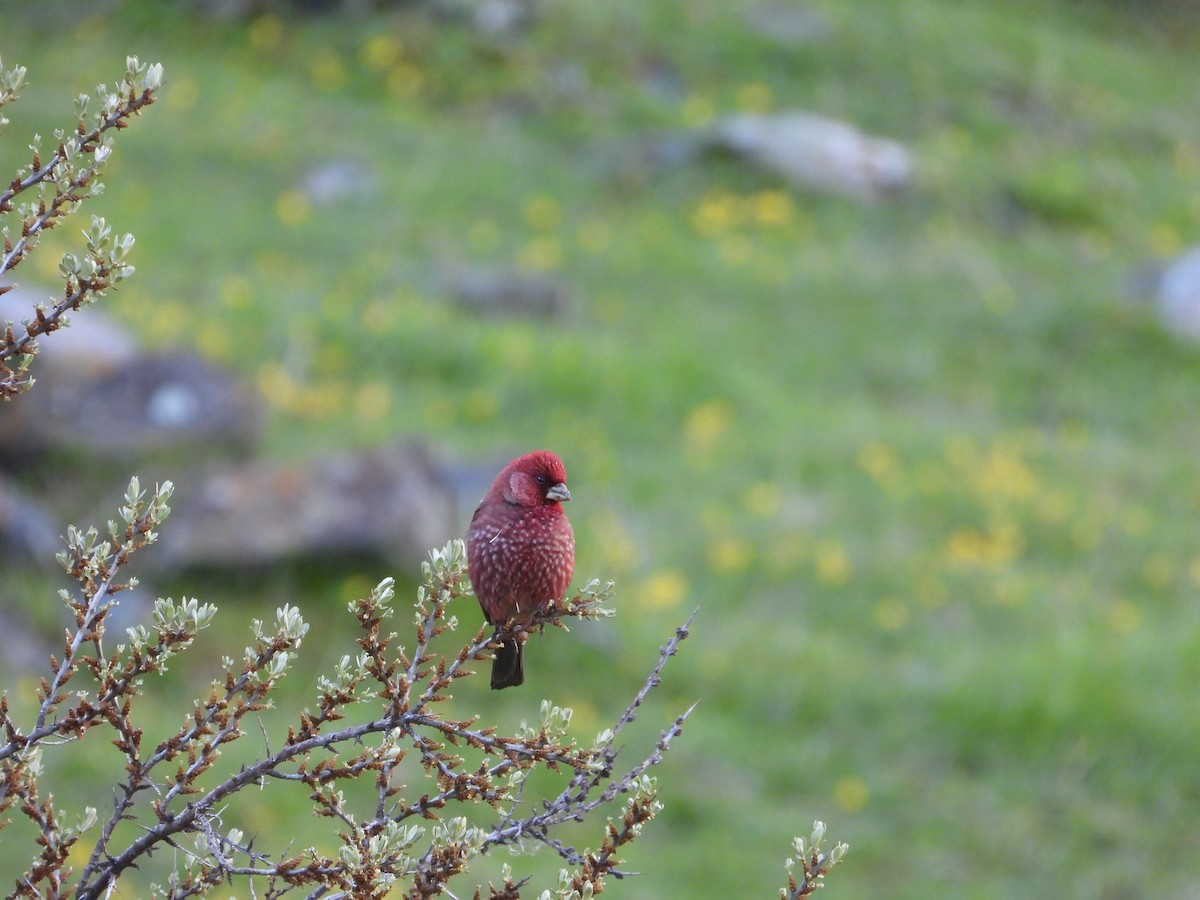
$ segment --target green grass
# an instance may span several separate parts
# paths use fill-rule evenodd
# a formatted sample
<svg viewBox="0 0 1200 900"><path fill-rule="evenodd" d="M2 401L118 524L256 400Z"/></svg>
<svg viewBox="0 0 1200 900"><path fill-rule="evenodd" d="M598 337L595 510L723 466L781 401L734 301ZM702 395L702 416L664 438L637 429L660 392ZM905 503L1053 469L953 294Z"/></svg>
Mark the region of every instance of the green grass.
<svg viewBox="0 0 1200 900"><path fill-rule="evenodd" d="M152 343L194 346L263 388L273 406L264 453L277 460L420 435L471 461L541 445L557 448L570 467L580 575L616 578L620 615L601 627L549 637L530 652L528 687L496 697L471 682L455 702L515 725L545 696L574 707L583 737L612 720L673 628L699 603L694 632L641 725L643 739L696 699L702 702L659 775L667 810L628 856L640 880L610 886L615 897L773 896L792 838L821 817L852 850L830 881L830 897L1158 897L1196 894L1200 654L1196 348L1172 339L1120 291L1128 267L1193 241L1200 224L1200 134L1194 96L1196 43L1188 14L1099 3L814 2L835 33L816 45L785 48L747 30L734 4L557 3L529 35L499 46L415 15L213 26L146 2L73 26L5 23L2 58L30 66L33 83L0 141L0 159L10 171L31 133L70 123L70 96L118 73L125 53L163 61L169 80L161 101L121 137L98 211L137 236L136 277L103 304ZM870 207L789 191L772 178L717 159L659 171L630 164L638 141L745 105L817 110L907 142L919 158L918 186L903 199ZM251 578L182 578L167 588L220 603L221 623L176 669L169 696L152 701L166 719L245 639L244 624L289 599L341 639L313 647L289 699L309 703L314 668L352 650L343 601L395 568L384 562L331 571L284 569ZM572 308L562 323L472 319L439 293L441 270L466 263L541 265L571 290ZM334 155L370 165L373 195L313 210L293 194L306 167ZM262 797L248 829L305 828L303 796ZM57 246L50 241L20 275L52 273ZM100 757L74 776L94 789L106 779ZM0 866L17 865L6 839Z"/></svg>

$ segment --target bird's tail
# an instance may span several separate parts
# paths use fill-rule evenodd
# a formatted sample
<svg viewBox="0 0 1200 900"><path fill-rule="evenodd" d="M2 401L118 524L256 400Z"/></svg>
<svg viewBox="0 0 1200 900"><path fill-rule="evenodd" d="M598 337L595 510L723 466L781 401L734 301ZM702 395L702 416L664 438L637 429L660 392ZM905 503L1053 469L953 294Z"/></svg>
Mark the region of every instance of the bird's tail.
<svg viewBox="0 0 1200 900"><path fill-rule="evenodd" d="M491 687L495 690L522 685L524 680L523 669L522 644L516 637L502 638L497 635L500 645L494 655L491 678Z"/></svg>

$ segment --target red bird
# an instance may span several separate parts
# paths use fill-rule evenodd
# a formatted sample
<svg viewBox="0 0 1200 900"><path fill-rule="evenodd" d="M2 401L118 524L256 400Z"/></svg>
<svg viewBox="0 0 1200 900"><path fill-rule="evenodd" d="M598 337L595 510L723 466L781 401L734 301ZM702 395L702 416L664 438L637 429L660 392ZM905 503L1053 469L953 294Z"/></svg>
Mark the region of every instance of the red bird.
<svg viewBox="0 0 1200 900"><path fill-rule="evenodd" d="M535 613L564 596L574 571L574 534L561 503L571 499L563 462L551 451L539 450L512 460L499 474L474 513L467 537L468 574L487 621L494 626L501 644L493 660L491 687L495 689L521 685L524 681L521 640L503 635L509 621L527 625Z"/></svg>

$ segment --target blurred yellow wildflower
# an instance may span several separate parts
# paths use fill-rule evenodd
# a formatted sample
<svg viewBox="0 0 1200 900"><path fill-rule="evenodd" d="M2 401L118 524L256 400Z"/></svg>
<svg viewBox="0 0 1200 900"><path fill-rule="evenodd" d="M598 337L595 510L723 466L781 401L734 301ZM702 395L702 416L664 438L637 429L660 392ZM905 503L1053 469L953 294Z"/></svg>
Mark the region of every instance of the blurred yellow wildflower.
<svg viewBox="0 0 1200 900"><path fill-rule="evenodd" d="M694 231L706 237L718 237L740 223L744 217L741 198L730 192L722 190L713 190L703 196L692 213L690 221Z"/></svg>
<svg viewBox="0 0 1200 900"><path fill-rule="evenodd" d="M710 542L706 550L706 558L709 566L715 573L726 574L743 571L749 566L753 558L753 546L750 541L740 537L726 535L718 537Z"/></svg>
<svg viewBox="0 0 1200 900"><path fill-rule="evenodd" d="M767 112L773 104L773 95L771 89L765 84L761 82L751 82L740 87L736 93L735 104L739 111L746 113L759 114Z"/></svg>
<svg viewBox="0 0 1200 900"><path fill-rule="evenodd" d="M357 392L354 403L356 418L368 422L375 422L382 418L387 412L391 404L391 393L389 385L384 382L376 380L368 382L361 387Z"/></svg>
<svg viewBox="0 0 1200 900"><path fill-rule="evenodd" d="M875 607L874 613L876 621L880 627L887 631L895 631L905 626L908 622L910 617L909 608L903 600L895 597L889 597L878 602Z"/></svg>
<svg viewBox="0 0 1200 900"><path fill-rule="evenodd" d="M1126 534L1132 537L1142 537L1149 531L1152 524L1152 515L1147 508L1140 506L1132 506L1121 512L1119 522Z"/></svg>
<svg viewBox="0 0 1200 900"><path fill-rule="evenodd" d="M218 295L222 305L229 309L243 309L249 306L253 298L253 288L249 279L241 275L230 275L223 279L218 288Z"/></svg>
<svg viewBox="0 0 1200 900"><path fill-rule="evenodd" d="M772 542L767 550L766 561L775 574L783 574L792 571L807 558L809 546L804 534L795 530L788 530L776 537Z"/></svg>
<svg viewBox="0 0 1200 900"><path fill-rule="evenodd" d="M1162 590L1169 588L1175 580L1175 568L1169 556L1164 553L1157 553L1148 558L1142 565L1142 576L1147 585L1155 589Z"/></svg>
<svg viewBox="0 0 1200 900"><path fill-rule="evenodd" d="M720 400L710 400L695 407L689 414L684 423L684 437L689 449L703 451L710 450L732 425L733 415L728 404Z"/></svg>
<svg viewBox="0 0 1200 900"><path fill-rule="evenodd" d="M776 227L785 225L792 221L794 209L791 197L786 192L779 190L766 190L754 195L752 202L753 217L756 223L763 226Z"/></svg>
<svg viewBox="0 0 1200 900"><path fill-rule="evenodd" d="M872 441L862 446L857 455L856 460L860 468L882 487L891 487L896 485L903 475L899 460L895 453L885 444L879 441Z"/></svg>
<svg viewBox="0 0 1200 900"><path fill-rule="evenodd" d="M611 242L611 228L608 222L597 217L593 217L584 221L577 230L577 240L581 248L590 254L597 255L605 251Z"/></svg>
<svg viewBox="0 0 1200 900"><path fill-rule="evenodd" d="M249 24L248 33L251 44L260 51L269 51L277 49L282 43L284 28L282 21L277 17L269 14L258 17Z"/></svg>
<svg viewBox="0 0 1200 900"><path fill-rule="evenodd" d="M668 610L679 606L687 595L689 587L686 579L680 571L675 569L663 569L651 575L643 581L636 591L636 600L644 607L651 610Z"/></svg>
<svg viewBox="0 0 1200 900"><path fill-rule="evenodd" d="M523 215L527 224L534 229L543 230L551 229L559 225L561 221L561 210L557 200L553 196L546 194L536 194L528 199L524 206Z"/></svg>
<svg viewBox="0 0 1200 900"><path fill-rule="evenodd" d="M476 422L485 422L495 417L499 410L500 404L495 391L487 387L478 387L467 392L463 399L463 416L467 421Z"/></svg>
<svg viewBox="0 0 1200 900"><path fill-rule="evenodd" d="M335 91L340 89L345 85L347 78L346 68L341 58L331 51L325 49L314 53L309 65L309 74L311 82L318 90L327 91Z"/></svg>
<svg viewBox="0 0 1200 900"><path fill-rule="evenodd" d="M313 422L325 421L339 411L344 406L344 399L350 389L343 383L326 380L317 384L304 386L289 409L291 413Z"/></svg>
<svg viewBox="0 0 1200 900"><path fill-rule="evenodd" d="M1001 568L1013 562L1024 549L1024 540L1019 529L1014 523L1005 521L991 524L986 529L960 528L950 534L945 543L944 552L951 565L972 566L993 570Z"/></svg>
<svg viewBox="0 0 1200 900"><path fill-rule="evenodd" d="M1066 448L1072 450L1079 450L1086 446L1090 437L1089 427L1086 422L1078 419L1066 419L1059 425L1056 436L1059 443Z"/></svg>
<svg viewBox="0 0 1200 900"><path fill-rule="evenodd" d="M1066 491L1060 488L1050 488L1039 494L1034 507L1035 512L1039 519L1047 523L1056 524L1065 522L1074 510L1074 501Z"/></svg>
<svg viewBox="0 0 1200 900"><path fill-rule="evenodd" d="M589 524L595 536L594 546L601 548L601 568L607 571L611 570L617 575L627 572L634 566L638 557L638 545L624 523L616 513L610 510L602 510L592 516Z"/></svg>
<svg viewBox="0 0 1200 900"><path fill-rule="evenodd" d="M1111 604L1107 610L1108 623L1112 630L1119 634L1127 634L1131 633L1139 628L1143 619L1143 612L1139 606L1129 600L1118 600Z"/></svg>
<svg viewBox="0 0 1200 900"><path fill-rule="evenodd" d="M1184 241L1177 229L1171 225L1165 223L1161 223L1151 228L1148 238L1149 249L1155 256L1166 257L1178 254L1184 248Z"/></svg>
<svg viewBox="0 0 1200 900"><path fill-rule="evenodd" d="M758 481L748 487L743 495L743 505L750 514L762 518L770 518L777 514L782 504L782 491L779 485L769 481Z"/></svg>
<svg viewBox="0 0 1200 900"><path fill-rule="evenodd" d="M376 72L383 72L396 64L401 57L403 48L401 43L393 34L382 34L369 39L360 47L359 58L365 67Z"/></svg>
<svg viewBox="0 0 1200 900"><path fill-rule="evenodd" d="M392 328L396 321L396 314L395 305L382 298L378 298L369 302L362 310L360 320L365 331L376 335L385 334Z"/></svg>
<svg viewBox="0 0 1200 900"><path fill-rule="evenodd" d="M373 582L363 574L355 574L342 579L337 588L338 602L344 606L367 596L374 586Z"/></svg>
<svg viewBox="0 0 1200 900"><path fill-rule="evenodd" d="M283 192L278 198L276 204L276 216L282 224L289 227L294 227L302 224L310 217L312 210L309 200L302 192L292 189Z"/></svg>
<svg viewBox="0 0 1200 900"><path fill-rule="evenodd" d="M219 361L228 359L232 347L232 343L227 322L207 321L202 324L196 334L196 346L202 354L210 359Z"/></svg>
<svg viewBox="0 0 1200 900"><path fill-rule="evenodd" d="M944 606L948 599L948 593L945 584L935 576L926 574L918 578L915 587L915 595L918 602L924 609L931 610Z"/></svg>
<svg viewBox="0 0 1200 900"><path fill-rule="evenodd" d="M852 573L852 565L849 555L841 542L836 540L827 540L817 544L814 561L817 577L822 583L836 587L841 586L848 582Z"/></svg>
<svg viewBox="0 0 1200 900"><path fill-rule="evenodd" d="M291 408L299 395L299 386L288 371L280 362L270 361L260 366L256 374L256 381L259 392L268 403L281 408Z"/></svg>
<svg viewBox="0 0 1200 900"><path fill-rule="evenodd" d="M972 147L972 136L969 130L960 126L949 126L939 130L936 141L938 149L944 154L951 157L964 157L969 153Z"/></svg>
<svg viewBox="0 0 1200 900"><path fill-rule="evenodd" d="M413 98L418 94L424 85L425 77L421 70L406 62L400 61L389 70L387 76L387 87L390 94L395 97L405 99Z"/></svg>
<svg viewBox="0 0 1200 900"><path fill-rule="evenodd" d="M715 106L711 98L700 94L693 93L684 100L681 110L681 115L684 125L691 127L703 126L713 119L715 115Z"/></svg>
<svg viewBox="0 0 1200 900"><path fill-rule="evenodd" d="M832 792L834 803L841 809L848 812L855 812L862 809L869 802L870 794L868 786L862 778L855 776L848 776L840 779L834 783Z"/></svg>
<svg viewBox="0 0 1200 900"><path fill-rule="evenodd" d="M518 253L518 261L521 266L536 271L548 271L560 267L563 255L561 243L557 238L546 236L535 238L527 243Z"/></svg>
<svg viewBox="0 0 1200 900"><path fill-rule="evenodd" d="M177 78L172 78L169 84L169 89L163 91L163 101L168 109L183 112L191 110L199 96L199 89L196 79L185 75Z"/></svg>
<svg viewBox="0 0 1200 900"><path fill-rule="evenodd" d="M992 448L979 462L975 470L974 485L980 494L1025 501L1035 495L1038 489L1037 478L1022 457L1019 447L1012 444L1002 444Z"/></svg>

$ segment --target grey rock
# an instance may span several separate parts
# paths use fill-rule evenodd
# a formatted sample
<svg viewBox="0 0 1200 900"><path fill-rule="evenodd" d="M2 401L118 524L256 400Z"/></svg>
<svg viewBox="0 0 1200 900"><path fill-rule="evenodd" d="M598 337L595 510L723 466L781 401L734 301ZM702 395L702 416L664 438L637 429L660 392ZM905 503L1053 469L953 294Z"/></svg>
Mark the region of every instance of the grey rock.
<svg viewBox="0 0 1200 900"><path fill-rule="evenodd" d="M914 171L913 157L905 147L894 141L867 135L848 123L801 111L785 111L767 115L741 114L719 118L705 131L708 146L736 155L765 170L780 175L798 187L833 193L863 201L880 199L900 192L911 183Z"/></svg>
<svg viewBox="0 0 1200 900"><path fill-rule="evenodd" d="M431 548L440 546L461 531L454 492L426 449L412 444L386 449L336 455L295 464L279 465L257 462L220 471L193 485L182 484L174 499L172 516L150 561L156 567L258 567L297 558L335 558L344 554L372 554L416 566Z"/></svg>
<svg viewBox="0 0 1200 900"><path fill-rule="evenodd" d="M450 272L444 279L444 287L458 305L479 315L497 317L521 316L551 318L563 314L567 306L567 293L564 287L549 277L513 270L504 270L482 267L458 269Z"/></svg>

